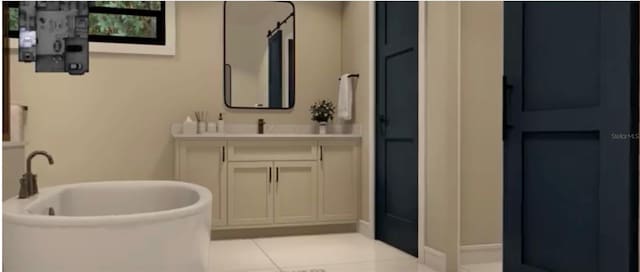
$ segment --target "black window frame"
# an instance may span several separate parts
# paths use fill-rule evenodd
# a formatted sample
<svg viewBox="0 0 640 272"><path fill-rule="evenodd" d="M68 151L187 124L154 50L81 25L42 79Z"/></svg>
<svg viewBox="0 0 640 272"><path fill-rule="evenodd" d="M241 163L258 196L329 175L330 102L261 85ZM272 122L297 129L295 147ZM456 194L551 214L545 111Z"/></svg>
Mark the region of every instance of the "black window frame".
<svg viewBox="0 0 640 272"><path fill-rule="evenodd" d="M129 44L152 45L166 45L166 8L165 1L160 1L161 6L160 10L136 9L123 8L103 7L93 5L89 5L89 14L94 13L120 15L127 15L151 17L155 17L156 21L156 37L151 38L145 37L116 36L102 35L89 35L89 41L92 42L115 43ZM9 1L9 8L18 8L20 3L16 1ZM9 37L14 38L19 38L19 31L9 31Z"/></svg>

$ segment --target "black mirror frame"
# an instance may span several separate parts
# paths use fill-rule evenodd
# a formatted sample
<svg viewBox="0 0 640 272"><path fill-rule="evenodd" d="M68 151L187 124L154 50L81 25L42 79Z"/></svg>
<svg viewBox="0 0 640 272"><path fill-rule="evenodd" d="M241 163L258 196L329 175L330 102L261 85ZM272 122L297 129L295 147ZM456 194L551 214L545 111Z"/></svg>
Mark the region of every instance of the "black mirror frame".
<svg viewBox="0 0 640 272"><path fill-rule="evenodd" d="M235 107L230 105L230 101L227 101L226 89L227 83L226 81L227 79L225 72L227 64L226 61L226 9L228 1L224 1L223 6L223 60L222 69L223 73L222 88L222 94L225 106L231 109L254 110L291 110L294 108L296 99L295 95L296 87L296 57L295 40L297 39L296 30L295 5L292 1L273 1L271 2L287 3L291 5L292 9L293 19L294 19L293 24L294 48L291 58L291 61L293 65L288 68L292 69L289 72L292 77L288 92L289 92L289 101L291 101L289 107L284 108L271 108L267 107L263 108L257 107ZM293 85L293 90L290 89ZM233 91L230 88L229 92ZM228 96L231 97L231 94Z"/></svg>

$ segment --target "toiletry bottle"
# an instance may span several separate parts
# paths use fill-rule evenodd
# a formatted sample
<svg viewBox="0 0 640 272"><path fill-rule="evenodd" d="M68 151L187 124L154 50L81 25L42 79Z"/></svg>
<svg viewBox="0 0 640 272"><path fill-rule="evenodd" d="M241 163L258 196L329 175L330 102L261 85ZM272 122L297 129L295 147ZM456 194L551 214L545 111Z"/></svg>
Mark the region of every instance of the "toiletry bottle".
<svg viewBox="0 0 640 272"><path fill-rule="evenodd" d="M220 133L224 133L224 121L222 115L222 113L219 113L219 117L217 123L217 131Z"/></svg>
<svg viewBox="0 0 640 272"><path fill-rule="evenodd" d="M183 132L183 134L190 135L197 134L197 126L198 128L197 122L193 121L190 117L191 116L187 116L182 126Z"/></svg>

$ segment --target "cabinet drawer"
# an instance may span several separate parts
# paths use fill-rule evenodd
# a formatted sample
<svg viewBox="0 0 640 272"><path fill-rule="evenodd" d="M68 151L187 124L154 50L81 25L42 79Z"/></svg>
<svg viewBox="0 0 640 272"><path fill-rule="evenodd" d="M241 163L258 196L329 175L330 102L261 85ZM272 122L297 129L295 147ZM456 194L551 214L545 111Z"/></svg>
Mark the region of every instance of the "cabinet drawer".
<svg viewBox="0 0 640 272"><path fill-rule="evenodd" d="M315 141L228 141L229 152L228 156L230 161L272 161L276 160L281 161L304 160L317 160L317 145Z"/></svg>

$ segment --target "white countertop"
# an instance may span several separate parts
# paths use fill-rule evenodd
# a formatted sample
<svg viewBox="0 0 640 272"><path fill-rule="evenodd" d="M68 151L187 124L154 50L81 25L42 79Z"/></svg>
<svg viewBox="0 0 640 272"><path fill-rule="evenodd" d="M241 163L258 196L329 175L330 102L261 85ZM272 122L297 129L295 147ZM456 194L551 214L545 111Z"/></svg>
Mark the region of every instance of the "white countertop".
<svg viewBox="0 0 640 272"><path fill-rule="evenodd" d="M269 125L265 126L265 134L259 134L255 133L256 129L256 125L246 124L229 124L225 125L225 133L212 133L210 132L198 134L183 134L181 124L173 124L171 128L171 134L176 139L207 139L230 140L259 140L272 139L276 140L311 139L346 139L357 140L361 139L360 127L357 125L343 126L335 125L329 127L329 133L325 134L317 134L312 125Z"/></svg>
<svg viewBox="0 0 640 272"><path fill-rule="evenodd" d="M271 139L360 139L362 135L356 134L246 134L224 133L209 133L205 134L173 134L174 139L228 139L232 140L236 139L241 140L254 139L258 140Z"/></svg>

